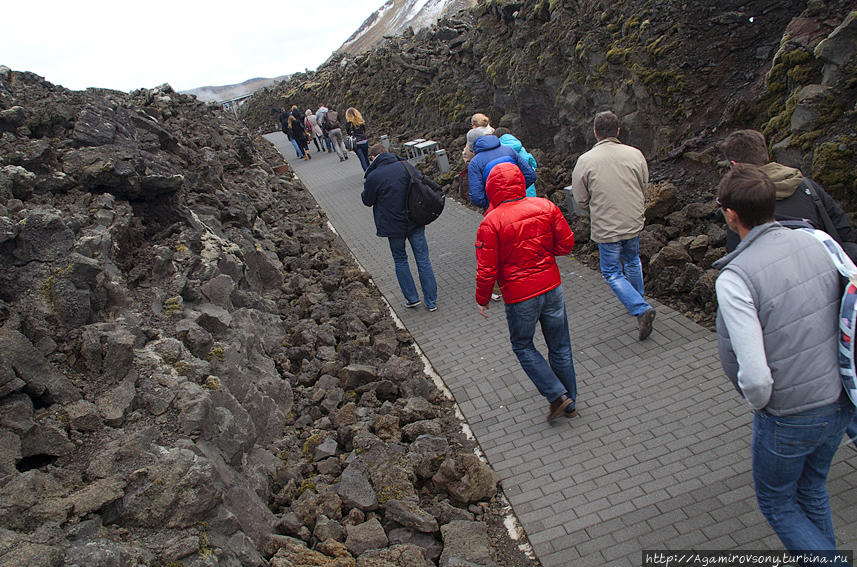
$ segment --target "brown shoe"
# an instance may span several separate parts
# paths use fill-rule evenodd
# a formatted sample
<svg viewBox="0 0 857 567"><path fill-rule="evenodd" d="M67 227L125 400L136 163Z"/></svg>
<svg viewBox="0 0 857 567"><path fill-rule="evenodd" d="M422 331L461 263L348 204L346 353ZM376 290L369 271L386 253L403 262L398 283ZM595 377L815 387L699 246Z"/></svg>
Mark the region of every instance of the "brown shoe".
<svg viewBox="0 0 857 567"><path fill-rule="evenodd" d="M637 317L638 321L638 339L641 341L649 337L652 331L652 327L656 314L654 308L650 308L644 313Z"/></svg>
<svg viewBox="0 0 857 567"><path fill-rule="evenodd" d="M573 402L565 393L555 400L549 404L549 412L547 416L547 421L551 420L559 415Z"/></svg>
<svg viewBox="0 0 857 567"><path fill-rule="evenodd" d="M563 415L567 418L570 418L577 417L579 414L576 408L568 409L567 407L567 409L563 411Z"/></svg>

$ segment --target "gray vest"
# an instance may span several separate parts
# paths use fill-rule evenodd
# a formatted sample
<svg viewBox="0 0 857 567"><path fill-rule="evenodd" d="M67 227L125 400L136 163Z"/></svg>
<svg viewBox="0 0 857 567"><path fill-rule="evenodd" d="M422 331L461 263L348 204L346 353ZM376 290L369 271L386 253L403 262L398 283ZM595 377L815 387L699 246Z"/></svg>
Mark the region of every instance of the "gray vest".
<svg viewBox="0 0 857 567"><path fill-rule="evenodd" d="M774 222L754 228L733 252L715 263L713 267L732 271L740 276L749 289L763 330L765 352L773 380L773 392L766 410L775 415L787 415L802 412L836 402L841 394L841 381L838 362L838 318L841 293L839 275L821 244L810 235L798 230L790 230ZM717 325L718 347L723 368L733 383L737 384L737 361L718 308Z"/></svg>

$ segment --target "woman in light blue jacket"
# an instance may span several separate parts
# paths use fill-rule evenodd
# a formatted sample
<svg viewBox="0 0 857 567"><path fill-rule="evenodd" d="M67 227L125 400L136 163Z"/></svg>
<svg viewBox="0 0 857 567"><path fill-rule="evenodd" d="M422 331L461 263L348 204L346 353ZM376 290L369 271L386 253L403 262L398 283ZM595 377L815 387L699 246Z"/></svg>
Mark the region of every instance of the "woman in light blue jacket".
<svg viewBox="0 0 857 567"><path fill-rule="evenodd" d="M523 159L528 162L535 172L537 165L535 158L528 152L524 148L521 142L511 134L508 128L501 127L495 130L494 135L498 136L500 143L505 146L509 147L519 155ZM526 197L537 197L534 183L526 187Z"/></svg>

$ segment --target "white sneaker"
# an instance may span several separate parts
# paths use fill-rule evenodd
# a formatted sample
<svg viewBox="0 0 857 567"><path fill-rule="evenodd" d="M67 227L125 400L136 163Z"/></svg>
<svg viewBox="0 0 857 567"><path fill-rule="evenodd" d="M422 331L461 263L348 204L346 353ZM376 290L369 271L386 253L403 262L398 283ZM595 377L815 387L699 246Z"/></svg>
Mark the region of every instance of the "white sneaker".
<svg viewBox="0 0 857 567"><path fill-rule="evenodd" d="M493 293L491 295L491 300L496 301L500 301L501 297L501 295Z"/></svg>

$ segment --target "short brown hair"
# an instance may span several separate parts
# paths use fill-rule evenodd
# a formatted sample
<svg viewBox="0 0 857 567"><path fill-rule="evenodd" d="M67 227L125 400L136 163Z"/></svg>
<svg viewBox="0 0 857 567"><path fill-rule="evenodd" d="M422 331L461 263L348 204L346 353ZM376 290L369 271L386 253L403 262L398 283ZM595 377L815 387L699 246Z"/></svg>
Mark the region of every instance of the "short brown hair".
<svg viewBox="0 0 857 567"><path fill-rule="evenodd" d="M600 139L618 136L619 128L619 118L611 111L604 111L596 114L594 121L594 127L596 136Z"/></svg>
<svg viewBox="0 0 857 567"><path fill-rule="evenodd" d="M775 209L775 187L768 177L755 165L739 163L733 166L722 179L718 187L718 200L721 207L731 209L736 213L740 221L746 228L751 229L756 226L774 221Z"/></svg>
<svg viewBox="0 0 857 567"><path fill-rule="evenodd" d="M368 153L370 157L376 157L382 153L388 151L382 143L376 143L369 148Z"/></svg>
<svg viewBox="0 0 857 567"><path fill-rule="evenodd" d="M498 137L498 138L506 134L511 134L511 130L505 127L501 127L494 130L494 134L492 134Z"/></svg>
<svg viewBox="0 0 857 567"><path fill-rule="evenodd" d="M747 129L734 131L722 142L721 149L727 159L737 163L746 163L758 165L762 165L767 164L770 160L766 142L763 134L757 130Z"/></svg>

